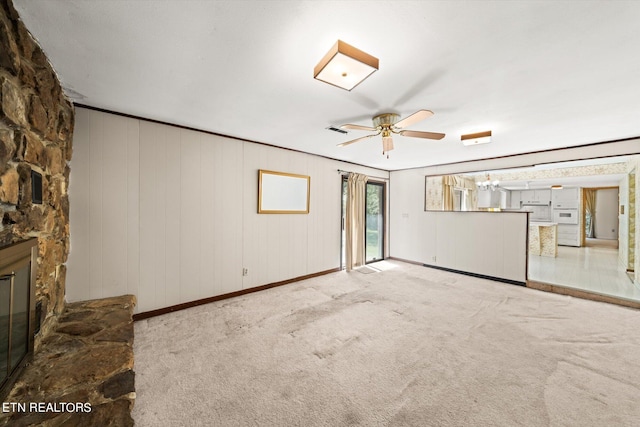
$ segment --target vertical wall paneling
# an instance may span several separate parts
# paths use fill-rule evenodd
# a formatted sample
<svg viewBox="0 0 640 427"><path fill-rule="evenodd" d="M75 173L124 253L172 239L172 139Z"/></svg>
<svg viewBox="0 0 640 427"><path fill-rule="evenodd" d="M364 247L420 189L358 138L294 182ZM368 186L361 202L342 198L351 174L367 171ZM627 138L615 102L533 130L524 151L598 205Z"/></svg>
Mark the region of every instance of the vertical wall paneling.
<svg viewBox="0 0 640 427"><path fill-rule="evenodd" d="M180 193L181 197L180 206L180 263L181 267L180 280L180 301L189 301L205 297L200 288L201 284L199 278L201 261L200 254L201 209L200 178L200 160L201 160L199 135L195 131L181 130L180 135L180 144L181 182Z"/></svg>
<svg viewBox="0 0 640 427"><path fill-rule="evenodd" d="M85 197L90 194L90 185L89 176L91 168L90 159L90 129L87 125L91 112L80 108L76 113L76 125L74 130L73 171L70 175L69 189L70 207L70 252L68 260L68 266L66 286L66 298L73 300L84 300L89 299L90 262L91 254L90 223L91 219L89 197Z"/></svg>
<svg viewBox="0 0 640 427"><path fill-rule="evenodd" d="M436 217L435 226L423 237L435 241L436 259L417 259L416 255L407 259L461 271L522 282L526 281L526 244L527 222L526 215L521 213L505 213L497 214L489 212L433 212L424 212L425 217Z"/></svg>
<svg viewBox="0 0 640 427"><path fill-rule="evenodd" d="M139 128L140 124L138 120L127 120L127 153L125 161L127 166L126 177L126 199L127 215L126 233L127 239L126 243L127 251L127 266L126 270L127 294L133 294L137 295L139 282L139 268L140 266L139 251L139 175L140 149L139 144L140 136L140 132Z"/></svg>
<svg viewBox="0 0 640 427"><path fill-rule="evenodd" d="M502 239L502 248L503 252L501 257L496 260L502 263L501 267L506 277L517 277L522 271L526 271L527 265L527 258L516 256L521 252L521 248L527 246L527 235L519 233L511 233L507 227L505 226ZM517 222L522 221L526 227L527 221L526 219L516 215L512 215L512 218L509 218L510 221L515 222L518 227Z"/></svg>
<svg viewBox="0 0 640 427"><path fill-rule="evenodd" d="M424 197L422 193L424 186L424 175L410 170L402 174L393 173L390 180L390 192L393 200L390 205L389 222L392 234L389 247L390 255L398 258L425 262L435 256L435 251L428 251L429 242L433 242L433 236L429 236L426 231L426 221L424 213Z"/></svg>
<svg viewBox="0 0 640 427"><path fill-rule="evenodd" d="M138 280L138 121L131 119L84 110L77 110L74 151L70 181L71 250L70 254L66 298L72 301L137 292Z"/></svg>
<svg viewBox="0 0 640 427"><path fill-rule="evenodd" d="M138 296L138 308L142 311L147 310L165 301L163 267L161 267L164 261L163 248L157 248L165 228L161 226L163 212L158 209L163 200L162 184L158 179L157 172L161 170L164 165L165 151L164 153L165 143L157 124L142 122L140 126L139 207L139 246L140 278ZM162 275L159 282L157 277Z"/></svg>
<svg viewBox="0 0 640 427"><path fill-rule="evenodd" d="M341 218L340 214L341 204L341 175L337 173L337 169L334 163L327 159L319 158L309 162L308 173L311 177L311 201L308 232L308 263L307 270L312 271L322 271L334 268L340 264L340 232ZM335 230L330 234L328 230Z"/></svg>
<svg viewBox="0 0 640 427"><path fill-rule="evenodd" d="M215 203L215 229L212 238L215 250L216 276L214 295L229 293L242 289L243 243L242 234L244 179L243 167L238 166L243 164L243 142L219 137L211 137L216 139L218 143L215 160L216 164L214 180L216 184Z"/></svg>
<svg viewBox="0 0 640 427"><path fill-rule="evenodd" d="M180 142L180 129L163 126L158 131L166 135L164 142L164 164L160 167L160 171L164 175L163 202L158 209L162 209L164 221L163 226L165 255L163 264L157 267L163 269L166 284L165 293L165 300L162 305L156 303L155 307L169 306L180 303L180 287L181 267L180 258L181 236L180 232L181 212L181 180L182 166L180 160L181 147Z"/></svg>
<svg viewBox="0 0 640 427"><path fill-rule="evenodd" d="M120 116L109 115L103 116L102 165L101 188L97 189L97 193L102 195L102 264L102 288L99 295L104 296L104 289L109 289L113 292L120 295L127 293L127 263L127 212L127 160L125 156L128 151L128 119Z"/></svg>
<svg viewBox="0 0 640 427"><path fill-rule="evenodd" d="M88 260L89 266L89 275L87 285L89 289L87 297L89 299L102 297L103 267L103 249L102 240L103 234L102 221L104 210L102 197L103 191L103 162L102 153L104 145L105 130L104 125L105 116L93 113L89 115L90 126L89 131L89 142L91 146L89 153L89 160L90 166L88 177L90 186L89 191L89 236L91 244L90 259Z"/></svg>
<svg viewBox="0 0 640 427"><path fill-rule="evenodd" d="M141 181L141 262L143 290L139 299L139 311L145 311L235 291L241 289L241 249L240 240L241 220L238 214L241 210L242 194L241 170L238 166L242 160L242 143L193 131L142 121Z"/></svg>
<svg viewBox="0 0 640 427"><path fill-rule="evenodd" d="M307 268L309 215L273 214L257 214L258 182L258 170L264 169L299 174L308 175L308 161L315 161L310 156L295 152L244 142L244 177L245 183L243 233L244 268L248 268L248 275L243 278L243 288L248 288L309 274Z"/></svg>
<svg viewBox="0 0 640 427"><path fill-rule="evenodd" d="M206 296L215 294L215 284L221 280L220 269L217 262L216 251L216 239L224 226L224 222L220 216L220 212L215 209L220 203L224 189L216 189L214 185L216 172L216 160L222 157L222 149L221 144L216 144L209 135L200 134L200 141L199 187L200 217L200 230L199 253L200 258L199 287L201 294Z"/></svg>
<svg viewBox="0 0 640 427"><path fill-rule="evenodd" d="M476 212L472 213L458 212L424 211L425 174L422 169L395 172L391 173L391 190L393 201L390 206L390 225L393 231L393 238L390 245L391 256L403 259L469 272L519 281L526 281L526 215L503 213L499 214Z"/></svg>
<svg viewBox="0 0 640 427"><path fill-rule="evenodd" d="M71 248L67 286L67 301L74 301L133 293L138 299L137 312L144 312L337 268L340 264L340 177L336 169L346 169L375 176L386 176L386 172L357 166L296 152L112 114L77 108L70 189L71 207ZM258 169L267 169L311 176L311 210L309 215L257 215ZM242 268L248 268L248 276L242 276Z"/></svg>

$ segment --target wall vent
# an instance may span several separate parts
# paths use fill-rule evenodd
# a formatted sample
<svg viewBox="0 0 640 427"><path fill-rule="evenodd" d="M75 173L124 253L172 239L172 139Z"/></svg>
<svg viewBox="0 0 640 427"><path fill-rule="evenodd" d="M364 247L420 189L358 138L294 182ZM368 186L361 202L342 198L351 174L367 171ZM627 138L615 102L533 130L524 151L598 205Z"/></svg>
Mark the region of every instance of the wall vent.
<svg viewBox="0 0 640 427"><path fill-rule="evenodd" d="M334 126L330 126L326 128L326 129L343 134L347 134L348 133L347 131Z"/></svg>
<svg viewBox="0 0 640 427"><path fill-rule="evenodd" d="M42 175L32 169L31 173L32 199L32 203L37 204L42 204L43 200L43 186Z"/></svg>

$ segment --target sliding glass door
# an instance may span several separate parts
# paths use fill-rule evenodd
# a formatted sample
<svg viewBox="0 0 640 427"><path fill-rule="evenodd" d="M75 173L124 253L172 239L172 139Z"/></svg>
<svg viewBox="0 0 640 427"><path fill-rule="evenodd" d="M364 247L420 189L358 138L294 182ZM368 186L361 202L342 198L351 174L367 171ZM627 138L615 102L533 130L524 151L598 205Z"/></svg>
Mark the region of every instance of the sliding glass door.
<svg viewBox="0 0 640 427"><path fill-rule="evenodd" d="M365 220L366 224L365 235L365 262L368 263L384 259L385 211L385 184L376 182L366 182L365 205ZM346 176L342 178L341 193L341 268L345 268L346 262L346 229L345 231L346 218L347 190L348 186Z"/></svg>
<svg viewBox="0 0 640 427"><path fill-rule="evenodd" d="M347 200L348 184L347 177L343 175L342 179L341 192L341 259L340 268L344 269L346 265L346 208Z"/></svg>
<svg viewBox="0 0 640 427"><path fill-rule="evenodd" d="M366 186L365 215L366 226L365 237L365 246L366 250L365 261L367 263L384 259L384 208L385 204L384 195L384 183L371 182L367 182Z"/></svg>

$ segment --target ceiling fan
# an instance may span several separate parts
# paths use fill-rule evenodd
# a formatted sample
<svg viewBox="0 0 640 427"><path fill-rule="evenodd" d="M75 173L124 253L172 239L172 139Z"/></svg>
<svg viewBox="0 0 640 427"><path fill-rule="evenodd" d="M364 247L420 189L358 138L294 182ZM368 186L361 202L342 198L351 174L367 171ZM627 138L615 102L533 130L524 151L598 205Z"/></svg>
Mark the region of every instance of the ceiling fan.
<svg viewBox="0 0 640 427"><path fill-rule="evenodd" d="M364 126L352 124L346 124L339 127L342 129L372 131L376 133L338 144L341 147L382 134L383 154L388 154L394 148L393 144L392 133L398 134L403 136L439 140L444 138L445 134L441 133L428 132L420 131L404 130L405 128L430 117L434 114L432 111L423 109L416 112L401 120L399 115L394 113L384 113L373 117L373 127Z"/></svg>

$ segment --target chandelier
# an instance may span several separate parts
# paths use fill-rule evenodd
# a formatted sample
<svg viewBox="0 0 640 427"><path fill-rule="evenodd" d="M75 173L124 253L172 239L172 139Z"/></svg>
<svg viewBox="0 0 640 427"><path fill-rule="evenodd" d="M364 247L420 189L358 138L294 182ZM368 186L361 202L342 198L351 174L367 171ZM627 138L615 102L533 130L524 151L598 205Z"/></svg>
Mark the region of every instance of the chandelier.
<svg viewBox="0 0 640 427"><path fill-rule="evenodd" d="M499 181L497 180L491 180L490 175L487 174L485 180L483 181L477 181L476 184L479 189L495 191L499 186Z"/></svg>

